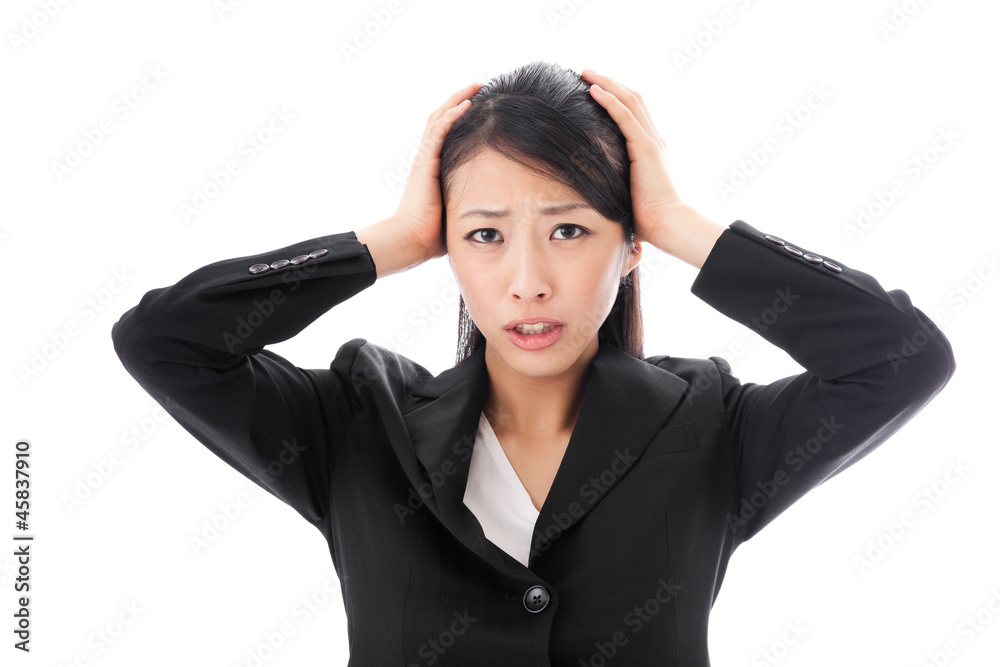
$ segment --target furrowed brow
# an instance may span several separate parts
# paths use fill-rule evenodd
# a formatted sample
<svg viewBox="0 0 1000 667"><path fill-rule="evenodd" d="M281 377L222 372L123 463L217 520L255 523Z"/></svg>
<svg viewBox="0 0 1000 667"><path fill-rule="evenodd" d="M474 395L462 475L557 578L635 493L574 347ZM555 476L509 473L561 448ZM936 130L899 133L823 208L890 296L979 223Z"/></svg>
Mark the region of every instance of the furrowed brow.
<svg viewBox="0 0 1000 667"><path fill-rule="evenodd" d="M593 208L589 203L576 201L567 203L549 206L537 207L537 211L546 215L557 215L578 209L589 209ZM458 217L461 219L470 216L476 216L490 219L506 217L511 212L507 209L497 209L474 208L464 212Z"/></svg>

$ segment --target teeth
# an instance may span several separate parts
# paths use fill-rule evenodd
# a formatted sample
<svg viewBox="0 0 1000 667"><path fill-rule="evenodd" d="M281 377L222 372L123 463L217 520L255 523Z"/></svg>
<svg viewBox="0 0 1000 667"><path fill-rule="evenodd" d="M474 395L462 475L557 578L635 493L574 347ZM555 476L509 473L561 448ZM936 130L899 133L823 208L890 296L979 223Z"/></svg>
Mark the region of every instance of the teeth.
<svg viewBox="0 0 1000 667"><path fill-rule="evenodd" d="M515 327L517 331L523 334L529 335L548 332L553 328L549 323L537 323L535 324L520 324Z"/></svg>

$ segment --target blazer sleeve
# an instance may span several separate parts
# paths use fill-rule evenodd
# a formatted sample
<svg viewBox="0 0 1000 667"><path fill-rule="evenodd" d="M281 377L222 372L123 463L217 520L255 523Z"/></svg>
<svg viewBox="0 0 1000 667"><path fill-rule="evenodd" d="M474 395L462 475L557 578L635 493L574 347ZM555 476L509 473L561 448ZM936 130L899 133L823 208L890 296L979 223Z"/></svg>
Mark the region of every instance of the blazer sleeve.
<svg viewBox="0 0 1000 667"><path fill-rule="evenodd" d="M113 347L128 373L193 436L224 461L271 494L291 506L310 522L317 525L328 513L330 472L337 445L359 408L358 395L351 381L357 350L365 341L359 338L342 345L329 369L304 370L264 347L291 338L326 311L376 282L375 265L367 249L351 231L311 239L271 251L219 261L195 270L171 286L151 289L111 327Z"/></svg>
<svg viewBox="0 0 1000 667"><path fill-rule="evenodd" d="M727 521L734 533L734 547L752 537L805 493L864 457L914 417L948 383L956 367L950 343L936 325L899 289L887 291L871 276L837 260L806 250L736 219L717 240L692 285L691 292L723 314L753 329L768 341L784 350L807 371L766 384L740 383L724 358L713 357L722 391L722 410L739 488Z"/></svg>

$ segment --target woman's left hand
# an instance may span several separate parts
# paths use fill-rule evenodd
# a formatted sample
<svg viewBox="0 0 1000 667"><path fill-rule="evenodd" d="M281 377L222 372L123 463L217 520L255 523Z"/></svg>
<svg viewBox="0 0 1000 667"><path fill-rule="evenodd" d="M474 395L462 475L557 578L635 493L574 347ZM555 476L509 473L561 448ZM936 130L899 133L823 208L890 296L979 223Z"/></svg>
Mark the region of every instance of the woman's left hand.
<svg viewBox="0 0 1000 667"><path fill-rule="evenodd" d="M585 80L592 84L590 91L595 100L602 105L617 124L625 137L630 163L630 182L636 241L652 241L666 231L666 220L671 207L682 203L667 173L665 158L666 144L655 128L641 95L610 78L585 68L581 74Z"/></svg>

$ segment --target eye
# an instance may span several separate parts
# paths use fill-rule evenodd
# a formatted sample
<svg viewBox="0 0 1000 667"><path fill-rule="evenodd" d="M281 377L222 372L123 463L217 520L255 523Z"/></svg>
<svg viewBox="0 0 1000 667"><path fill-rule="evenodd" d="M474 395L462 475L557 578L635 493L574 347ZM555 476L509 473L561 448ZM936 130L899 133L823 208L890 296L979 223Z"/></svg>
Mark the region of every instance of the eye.
<svg viewBox="0 0 1000 667"><path fill-rule="evenodd" d="M470 239L480 244L491 244L499 237L499 233L496 229L490 228L481 228L471 232L464 238ZM578 230L580 233L568 237L564 236L556 240L571 240L585 236L590 233L580 226L573 224L565 224L557 226L555 234L560 234L566 230ZM475 235L480 234L481 232L484 236L479 239L474 239Z"/></svg>
<svg viewBox="0 0 1000 667"><path fill-rule="evenodd" d="M497 230L490 228L482 228L469 233L465 238L469 239L481 232L485 233L487 237L498 235ZM481 241L476 241L477 243L481 243L488 244L492 242L492 238L487 238Z"/></svg>
<svg viewBox="0 0 1000 667"><path fill-rule="evenodd" d="M559 240L569 240L582 237L589 233L581 227L577 225L573 224L563 224L558 227L556 232L557 234L561 231L559 230L572 229L578 230L582 233L567 238L563 238Z"/></svg>

